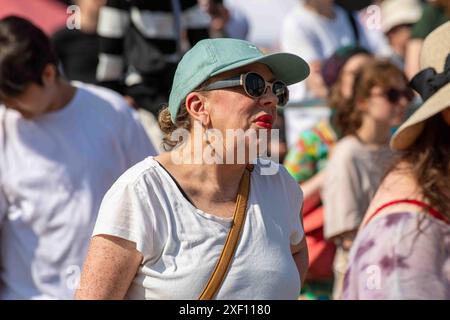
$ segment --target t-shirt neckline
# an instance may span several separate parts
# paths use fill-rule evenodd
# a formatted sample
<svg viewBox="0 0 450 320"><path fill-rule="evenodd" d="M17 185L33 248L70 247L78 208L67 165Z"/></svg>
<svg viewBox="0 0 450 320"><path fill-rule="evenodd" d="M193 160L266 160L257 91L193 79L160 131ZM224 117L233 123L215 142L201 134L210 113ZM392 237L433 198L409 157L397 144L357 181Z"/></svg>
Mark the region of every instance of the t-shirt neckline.
<svg viewBox="0 0 450 320"><path fill-rule="evenodd" d="M148 159L156 165L160 170L164 176L169 182L171 186L182 200L184 202L196 213L204 218L218 222L222 224L226 224L230 227L233 221L233 217L228 218L216 216L216 215L206 212L198 208L191 203L185 196L181 191L179 186L174 180L174 179L159 162L151 155Z"/></svg>

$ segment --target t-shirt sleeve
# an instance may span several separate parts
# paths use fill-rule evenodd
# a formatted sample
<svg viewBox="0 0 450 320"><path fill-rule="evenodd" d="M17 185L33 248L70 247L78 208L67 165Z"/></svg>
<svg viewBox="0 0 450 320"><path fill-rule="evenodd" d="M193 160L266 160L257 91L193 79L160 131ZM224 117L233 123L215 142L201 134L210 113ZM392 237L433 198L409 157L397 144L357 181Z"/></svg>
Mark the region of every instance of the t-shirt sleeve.
<svg viewBox="0 0 450 320"><path fill-rule="evenodd" d="M300 187L297 182L293 179L284 167L280 165L280 173L284 183L284 194L286 195L287 203L289 207L290 240L290 245L296 245L300 243L304 236L304 231L300 213L303 205L303 193Z"/></svg>
<svg viewBox="0 0 450 320"><path fill-rule="evenodd" d="M324 234L327 239L358 228L364 213L359 206L359 200L362 196L362 188L357 168L350 154L344 150L335 150L327 164L325 175L325 180L321 195L324 206Z"/></svg>
<svg viewBox="0 0 450 320"><path fill-rule="evenodd" d="M156 221L156 213L160 210L158 207L159 202L155 193L150 186L148 186L143 178L132 181L126 178L130 171L127 171L123 176L116 181L104 197L100 207L97 219L93 233L93 236L102 234L114 236L131 241L136 243L136 249L143 254L145 260L150 260L159 254L161 242L161 237L165 228L161 226L157 227L157 223L161 224L164 220ZM160 229L158 235L157 237L156 229Z"/></svg>
<svg viewBox="0 0 450 320"><path fill-rule="evenodd" d="M122 124L123 128L121 136L122 139L128 166L130 167L149 156L153 156L157 155L157 151L150 140L141 123L137 112L126 105L123 108L122 114L123 118Z"/></svg>

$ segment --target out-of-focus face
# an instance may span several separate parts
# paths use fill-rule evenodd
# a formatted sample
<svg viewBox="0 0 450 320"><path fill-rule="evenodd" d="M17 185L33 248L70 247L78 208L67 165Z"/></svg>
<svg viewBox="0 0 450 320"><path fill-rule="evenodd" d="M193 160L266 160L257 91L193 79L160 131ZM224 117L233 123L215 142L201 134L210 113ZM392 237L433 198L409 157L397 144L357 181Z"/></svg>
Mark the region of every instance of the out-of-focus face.
<svg viewBox="0 0 450 320"><path fill-rule="evenodd" d="M18 111L23 117L27 119L31 119L41 115L49 111L51 104L53 95L51 91L47 87L32 83L26 89L23 93L18 96L14 97L3 97L2 100L6 107Z"/></svg>
<svg viewBox="0 0 450 320"><path fill-rule="evenodd" d="M355 76L358 70L366 63L372 58L366 54L357 54L348 59L348 60L343 67L339 75L340 79L340 86L341 94L344 98L349 99L353 94L353 88Z"/></svg>
<svg viewBox="0 0 450 320"><path fill-rule="evenodd" d="M366 103L367 107L365 111L371 118L382 125L389 125L390 127L394 127L400 125L404 119L405 113L410 101L411 97L408 97L408 89L407 84L401 77L393 81L390 86L383 87L377 86L372 87L370 93L370 97L366 99Z"/></svg>
<svg viewBox="0 0 450 320"><path fill-rule="evenodd" d="M395 27L386 34L390 45L394 52L400 56L404 58L405 57L407 44L411 37L411 26L407 25L403 25Z"/></svg>

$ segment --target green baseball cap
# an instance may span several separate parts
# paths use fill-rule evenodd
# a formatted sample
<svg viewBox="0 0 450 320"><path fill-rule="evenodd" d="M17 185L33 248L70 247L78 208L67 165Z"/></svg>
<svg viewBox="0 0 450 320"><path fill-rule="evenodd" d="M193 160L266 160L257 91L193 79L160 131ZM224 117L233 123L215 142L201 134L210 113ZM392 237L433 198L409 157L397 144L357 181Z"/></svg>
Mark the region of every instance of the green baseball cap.
<svg viewBox="0 0 450 320"><path fill-rule="evenodd" d="M265 55L254 45L247 41L237 39L221 38L201 40L185 54L179 63L176 70L169 99L169 109L172 121L175 123L176 117L182 103L188 94L209 78L218 74L257 62L267 65L271 70L276 78L284 82L289 85L302 81L309 75L309 68L307 63L303 59L296 55L287 53L277 53Z"/></svg>

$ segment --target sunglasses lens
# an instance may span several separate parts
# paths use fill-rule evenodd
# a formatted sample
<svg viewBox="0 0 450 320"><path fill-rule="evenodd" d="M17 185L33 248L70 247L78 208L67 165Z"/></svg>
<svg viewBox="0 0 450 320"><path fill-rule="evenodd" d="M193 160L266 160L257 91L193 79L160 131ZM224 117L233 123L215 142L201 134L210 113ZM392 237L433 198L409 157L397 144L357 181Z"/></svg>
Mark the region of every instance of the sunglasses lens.
<svg viewBox="0 0 450 320"><path fill-rule="evenodd" d="M389 89L386 93L386 95L388 99L391 103L395 103L398 102L401 97L405 97L408 101L411 101L414 97L414 95L412 91L407 89L402 91L396 90L398 89Z"/></svg>
<svg viewBox="0 0 450 320"><path fill-rule="evenodd" d="M401 94L398 90L394 89L389 89L386 94L386 95L388 99L391 103L394 103L398 101L401 95Z"/></svg>
<svg viewBox="0 0 450 320"><path fill-rule="evenodd" d="M278 100L278 105L281 106L285 106L288 101L288 89L286 85L283 82L279 81L275 81L273 84L272 89L273 93L274 93Z"/></svg>
<svg viewBox="0 0 450 320"><path fill-rule="evenodd" d="M259 75L255 73L248 73L245 79L245 88L248 94L253 97L259 97L264 94L265 88L265 82L263 78Z"/></svg>

